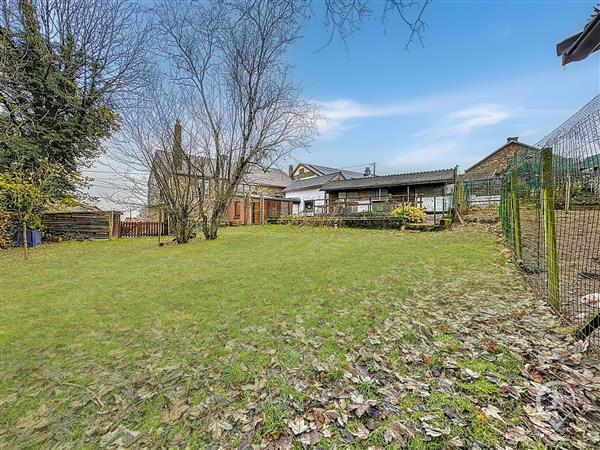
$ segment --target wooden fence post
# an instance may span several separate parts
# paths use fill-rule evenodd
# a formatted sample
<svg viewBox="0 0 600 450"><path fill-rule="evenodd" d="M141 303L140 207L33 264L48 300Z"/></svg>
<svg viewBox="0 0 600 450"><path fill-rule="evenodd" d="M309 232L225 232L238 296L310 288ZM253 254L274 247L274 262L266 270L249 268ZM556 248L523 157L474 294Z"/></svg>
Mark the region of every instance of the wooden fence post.
<svg viewBox="0 0 600 450"><path fill-rule="evenodd" d="M264 197L262 194L259 199L259 222L261 225L265 223L265 212L264 210L265 206L265 202Z"/></svg>
<svg viewBox="0 0 600 450"><path fill-rule="evenodd" d="M511 182L512 204L513 231L514 235L515 254L518 262L522 260L522 247L521 232L520 211L520 207L518 195L518 181L517 174L514 169L511 174Z"/></svg>
<svg viewBox="0 0 600 450"><path fill-rule="evenodd" d="M453 174L453 197L454 214L456 219L462 215L462 207L461 209L462 203L461 193L462 185L463 181L459 178L458 173L458 166L455 166Z"/></svg>
<svg viewBox="0 0 600 450"><path fill-rule="evenodd" d="M162 225L162 210L160 207L159 210L158 215L159 213L158 222L158 244L160 247L161 243Z"/></svg>
<svg viewBox="0 0 600 450"><path fill-rule="evenodd" d="M113 214L114 213L110 212L108 214L108 236L109 240L114 238L111 236L113 235L114 225Z"/></svg>
<svg viewBox="0 0 600 450"><path fill-rule="evenodd" d="M548 285L549 299L551 305L556 311L560 311L558 259L557 255L556 238L553 173L552 148L544 148L541 153L542 177L542 201L544 225Z"/></svg>

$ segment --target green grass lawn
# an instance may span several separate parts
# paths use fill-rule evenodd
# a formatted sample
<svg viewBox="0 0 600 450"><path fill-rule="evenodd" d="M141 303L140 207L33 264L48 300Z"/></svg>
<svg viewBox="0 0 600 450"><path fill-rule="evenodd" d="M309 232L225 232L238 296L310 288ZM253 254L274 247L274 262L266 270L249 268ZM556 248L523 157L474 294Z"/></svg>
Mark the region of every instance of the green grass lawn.
<svg viewBox="0 0 600 450"><path fill-rule="evenodd" d="M282 448L304 445L363 447L376 446L423 448L443 448L459 442L491 446L507 442L504 433L523 426L522 401L505 394L506 386L519 385L523 360L508 349L510 321L523 315L532 300L493 235L474 229L437 233L262 226L223 229L217 240L159 247L153 238L128 238L107 242L68 242L35 248L26 262L17 249L0 253L1 289L0 343L2 370L0 381L0 447L42 447L65 443L69 447L156 446L202 448L211 442L227 447L253 443ZM534 448L538 444L535 437L520 444ZM485 408L497 407L502 420ZM498 337L489 336L491 322Z"/></svg>

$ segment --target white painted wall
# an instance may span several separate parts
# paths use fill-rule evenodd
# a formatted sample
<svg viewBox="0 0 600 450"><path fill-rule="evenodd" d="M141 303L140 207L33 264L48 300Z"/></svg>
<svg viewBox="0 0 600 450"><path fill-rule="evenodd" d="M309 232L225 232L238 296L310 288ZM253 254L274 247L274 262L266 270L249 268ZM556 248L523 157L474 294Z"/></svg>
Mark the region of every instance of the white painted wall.
<svg viewBox="0 0 600 450"><path fill-rule="evenodd" d="M452 196L446 195L447 196L425 197L422 198L422 207L428 211L434 212L434 208L438 212L446 212L452 205Z"/></svg>
<svg viewBox="0 0 600 450"><path fill-rule="evenodd" d="M325 197L325 193L317 188L313 188L311 189L301 190L286 192L285 195L288 198L298 198L302 201L299 204L294 202L293 210L293 214L299 214L303 213L305 207L304 200L323 200ZM319 204L322 206L323 202L321 201Z"/></svg>
<svg viewBox="0 0 600 450"><path fill-rule="evenodd" d="M501 199L501 195L492 195L486 196L470 195L469 199L473 206L496 205L500 203Z"/></svg>

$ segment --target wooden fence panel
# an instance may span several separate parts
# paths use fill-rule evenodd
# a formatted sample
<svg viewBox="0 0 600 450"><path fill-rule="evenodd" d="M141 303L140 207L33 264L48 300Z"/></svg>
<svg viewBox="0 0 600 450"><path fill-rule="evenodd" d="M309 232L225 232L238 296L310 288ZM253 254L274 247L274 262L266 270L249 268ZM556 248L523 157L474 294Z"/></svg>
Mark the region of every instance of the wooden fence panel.
<svg viewBox="0 0 600 450"><path fill-rule="evenodd" d="M164 222L161 224L158 222L136 222L122 221L120 228L120 237L135 237L154 236L158 236L161 225L162 227L161 235L168 235L168 224Z"/></svg>
<svg viewBox="0 0 600 450"><path fill-rule="evenodd" d="M81 212L55 212L43 214L42 221L44 228L44 233L52 239L56 238L77 239L90 239L94 240L111 238L111 220L114 216L114 213L110 211L85 211Z"/></svg>

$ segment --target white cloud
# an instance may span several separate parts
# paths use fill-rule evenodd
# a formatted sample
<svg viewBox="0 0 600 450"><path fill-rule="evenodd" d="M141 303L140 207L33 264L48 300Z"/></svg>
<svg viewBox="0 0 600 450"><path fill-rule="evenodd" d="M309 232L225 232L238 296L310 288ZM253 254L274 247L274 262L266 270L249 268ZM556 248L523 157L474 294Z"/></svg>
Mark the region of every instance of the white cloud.
<svg viewBox="0 0 600 450"><path fill-rule="evenodd" d="M426 129L414 134L414 137L420 138L430 142L448 136L464 136L480 128L497 124L511 118L513 114L505 106L494 104L483 104L460 110L449 114L440 122L438 126Z"/></svg>
<svg viewBox="0 0 600 450"><path fill-rule="evenodd" d="M405 150L398 154L396 158L391 161L389 165L396 168L398 172L409 172L417 170L423 170L440 169L453 167L456 163L456 155L462 144L462 140L440 140L436 142L415 147Z"/></svg>
<svg viewBox="0 0 600 450"><path fill-rule="evenodd" d="M398 167L403 171L439 169L451 167L465 157L466 149L464 144L469 140L469 136L477 130L497 124L513 117L513 113L507 107L497 104L477 104L445 114L438 122L437 126L426 128L412 135L415 143L407 148L400 150L390 164Z"/></svg>
<svg viewBox="0 0 600 450"><path fill-rule="evenodd" d="M360 103L351 99L336 99L329 101L324 101L314 100L313 103L319 109L323 116L318 125L320 134L329 134L334 133L337 135L341 131L347 130L355 127L355 124L347 123L354 119L399 116L413 114L426 111L431 108L431 100L424 100L386 104L366 104Z"/></svg>

